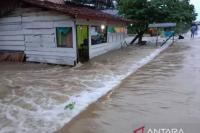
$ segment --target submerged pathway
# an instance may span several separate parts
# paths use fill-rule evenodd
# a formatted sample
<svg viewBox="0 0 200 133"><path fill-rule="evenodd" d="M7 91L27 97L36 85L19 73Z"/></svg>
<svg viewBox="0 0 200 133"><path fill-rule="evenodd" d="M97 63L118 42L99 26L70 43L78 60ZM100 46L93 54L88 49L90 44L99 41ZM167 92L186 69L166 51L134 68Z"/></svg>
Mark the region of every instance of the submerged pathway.
<svg viewBox="0 0 200 133"><path fill-rule="evenodd" d="M195 40L188 39L179 42L163 53L151 63L140 69L134 74L125 79L121 85L94 104L69 124L57 133L132 133L134 129L145 126L145 129L153 128L182 128L185 133L197 133L200 129L200 67L200 38L193 39Z"/></svg>
<svg viewBox="0 0 200 133"><path fill-rule="evenodd" d="M0 74L1 72L0 81L0 133L51 133L61 128L75 116L85 109L90 104L96 101L96 100L119 84L122 80L142 66L150 61L163 50L167 47L158 48L151 46L138 47L130 46L130 47L108 53L98 57L83 65L73 68L58 66L54 66L38 64L10 64L0 63ZM65 109L65 106L74 103L73 110L69 109Z"/></svg>

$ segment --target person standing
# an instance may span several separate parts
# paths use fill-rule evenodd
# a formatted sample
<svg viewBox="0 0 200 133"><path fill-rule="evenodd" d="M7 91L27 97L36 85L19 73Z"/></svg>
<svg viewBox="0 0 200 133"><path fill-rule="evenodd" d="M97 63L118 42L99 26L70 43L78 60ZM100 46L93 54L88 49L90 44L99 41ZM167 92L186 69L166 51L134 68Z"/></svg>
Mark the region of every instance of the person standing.
<svg viewBox="0 0 200 133"><path fill-rule="evenodd" d="M198 35L198 26L199 25L195 24L196 28L195 35Z"/></svg>
<svg viewBox="0 0 200 133"><path fill-rule="evenodd" d="M194 38L195 33L197 30L196 26L194 24L191 28L191 38Z"/></svg>

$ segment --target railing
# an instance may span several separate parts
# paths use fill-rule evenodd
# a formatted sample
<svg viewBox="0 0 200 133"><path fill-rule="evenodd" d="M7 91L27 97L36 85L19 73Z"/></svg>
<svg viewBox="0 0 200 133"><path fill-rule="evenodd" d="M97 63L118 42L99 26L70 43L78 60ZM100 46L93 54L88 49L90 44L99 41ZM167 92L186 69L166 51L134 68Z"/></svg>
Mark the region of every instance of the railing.
<svg viewBox="0 0 200 133"><path fill-rule="evenodd" d="M121 48L129 47L128 46L129 44L125 41L124 41L122 42L121 43Z"/></svg>
<svg viewBox="0 0 200 133"><path fill-rule="evenodd" d="M167 43L167 41L171 39L172 37L173 39L173 44L174 42L174 34L175 36L174 32L170 37L165 40L161 45L162 46Z"/></svg>

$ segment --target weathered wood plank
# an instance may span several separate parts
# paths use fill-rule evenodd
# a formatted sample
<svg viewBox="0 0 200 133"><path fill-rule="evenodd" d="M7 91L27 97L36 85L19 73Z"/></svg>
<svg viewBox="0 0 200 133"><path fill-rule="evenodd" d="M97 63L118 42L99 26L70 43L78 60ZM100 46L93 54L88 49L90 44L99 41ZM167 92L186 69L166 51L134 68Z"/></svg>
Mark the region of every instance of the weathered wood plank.
<svg viewBox="0 0 200 133"><path fill-rule="evenodd" d="M23 35L23 30L18 30L20 31L0 31L0 36L8 36L11 35L9 36L16 35Z"/></svg>
<svg viewBox="0 0 200 133"><path fill-rule="evenodd" d="M56 43L56 36L54 35L41 35L42 41L42 42L47 43Z"/></svg>
<svg viewBox="0 0 200 133"><path fill-rule="evenodd" d="M24 41L0 41L0 46L24 46Z"/></svg>
<svg viewBox="0 0 200 133"><path fill-rule="evenodd" d="M0 36L0 41L24 41L24 36L22 35L19 35L15 36Z"/></svg>
<svg viewBox="0 0 200 133"><path fill-rule="evenodd" d="M34 48L56 48L57 47L55 43L47 43L40 42L36 43L25 43L26 48L31 48L29 49Z"/></svg>
<svg viewBox="0 0 200 133"><path fill-rule="evenodd" d="M5 25L0 25L0 31L12 31L21 30L22 28L21 24L12 24L14 25L7 24L3 24Z"/></svg>
<svg viewBox="0 0 200 133"><path fill-rule="evenodd" d="M114 34L113 37L113 42L117 42L117 34Z"/></svg>
<svg viewBox="0 0 200 133"><path fill-rule="evenodd" d="M71 48L43 48L39 47L35 48L30 47L26 47L26 50L29 51L34 51L49 52L53 52L66 53L70 53L75 55L75 50Z"/></svg>
<svg viewBox="0 0 200 133"><path fill-rule="evenodd" d="M108 36L108 41L109 43L113 42L113 36L114 35L110 34Z"/></svg>
<svg viewBox="0 0 200 133"><path fill-rule="evenodd" d="M24 29L47 29L54 28L53 25L55 24L52 22L25 22L27 23L23 23L22 25Z"/></svg>
<svg viewBox="0 0 200 133"><path fill-rule="evenodd" d="M32 55L26 54L26 57L31 58L42 58L51 59L64 60L73 60L76 58L68 57L59 56L55 56L47 55L49 56L43 55Z"/></svg>
<svg viewBox="0 0 200 133"><path fill-rule="evenodd" d="M37 43L41 42L41 35L25 35L25 43L33 43L31 42Z"/></svg>
<svg viewBox="0 0 200 133"><path fill-rule="evenodd" d="M7 50L20 51L24 51L25 50L25 46L0 46L0 50Z"/></svg>
<svg viewBox="0 0 200 133"><path fill-rule="evenodd" d="M53 35L25 35L25 42L28 43L55 43L55 36Z"/></svg>
<svg viewBox="0 0 200 133"><path fill-rule="evenodd" d="M41 34L48 35L55 34L55 29L34 29L36 30L30 29L22 29L24 30L14 31L0 31L0 36L3 35L24 35L22 34L31 35L43 35Z"/></svg>
<svg viewBox="0 0 200 133"><path fill-rule="evenodd" d="M67 53L55 52L51 52L37 51L27 51L26 49L25 53L31 55L38 55L51 56L55 56L68 57L73 57L71 58L75 57L75 53Z"/></svg>
<svg viewBox="0 0 200 133"><path fill-rule="evenodd" d="M27 61L34 62L36 62L49 63L56 64L71 65L73 66L74 64L74 60L71 58L60 59L56 59L41 57L42 56L38 57L29 57L28 56Z"/></svg>
<svg viewBox="0 0 200 133"><path fill-rule="evenodd" d="M21 23L22 21L22 17L20 16L16 17L6 17L0 18L0 24L2 24L5 23L3 24L8 23Z"/></svg>
<svg viewBox="0 0 200 133"><path fill-rule="evenodd" d="M74 26L74 22L72 21L56 21L58 22L54 22L54 27L70 27Z"/></svg>
<svg viewBox="0 0 200 133"><path fill-rule="evenodd" d="M23 34L28 35L48 35L55 34L55 29L24 29L23 32Z"/></svg>

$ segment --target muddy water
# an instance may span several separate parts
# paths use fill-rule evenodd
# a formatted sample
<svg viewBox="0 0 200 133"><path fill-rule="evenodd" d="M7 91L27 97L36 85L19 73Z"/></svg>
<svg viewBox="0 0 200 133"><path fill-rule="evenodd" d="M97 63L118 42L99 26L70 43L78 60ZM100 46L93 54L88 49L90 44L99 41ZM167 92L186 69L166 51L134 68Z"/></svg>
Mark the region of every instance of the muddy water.
<svg viewBox="0 0 200 133"><path fill-rule="evenodd" d="M185 128L189 125L197 130L192 132L191 127L186 133L195 133L199 132L200 118L200 48L199 39L195 40L189 40L178 43L165 52L151 63L141 69L136 73L124 80L122 84L113 91L93 105L60 131L57 133L131 133L136 128L138 128L144 125L148 126L152 124L157 125L162 124L162 128L165 128L167 124L172 126L172 128Z"/></svg>
<svg viewBox="0 0 200 133"><path fill-rule="evenodd" d="M16 64L0 63L0 68L0 133L51 133L58 130L93 101L104 94L123 79L126 75L132 72L144 63L150 60L154 55L158 54L157 48L150 46L145 47L131 47L112 52L96 58L85 64L74 68L37 64ZM74 110L64 110L65 106L71 102L75 102ZM152 56L148 56L152 53Z"/></svg>

